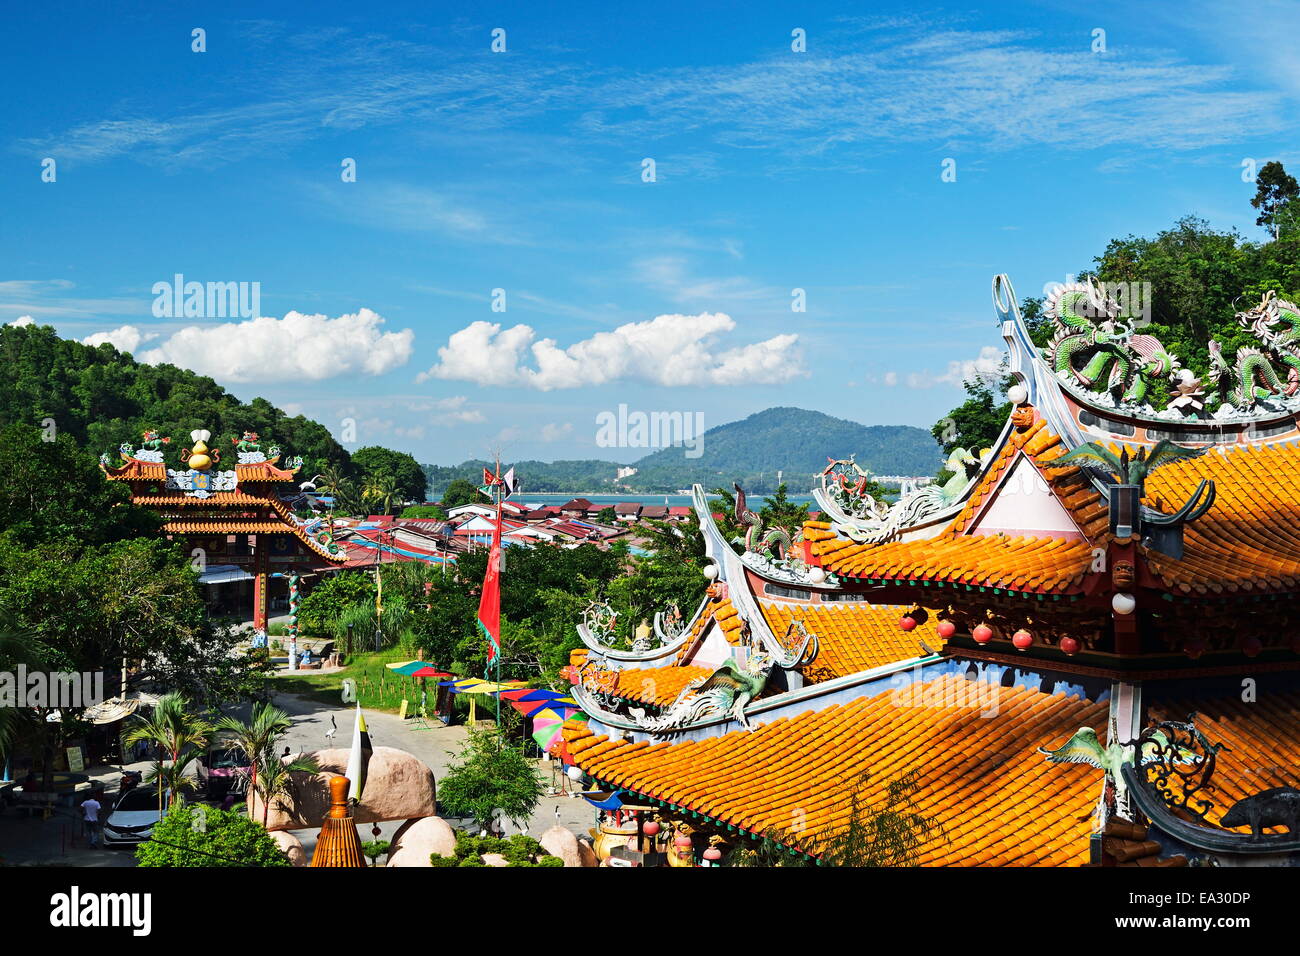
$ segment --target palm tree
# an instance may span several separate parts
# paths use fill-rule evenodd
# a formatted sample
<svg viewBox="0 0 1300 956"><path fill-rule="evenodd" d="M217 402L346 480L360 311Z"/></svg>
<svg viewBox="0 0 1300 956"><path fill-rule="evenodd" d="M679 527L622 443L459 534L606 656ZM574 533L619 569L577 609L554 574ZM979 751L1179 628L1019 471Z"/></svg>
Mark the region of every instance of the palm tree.
<svg viewBox="0 0 1300 956"><path fill-rule="evenodd" d="M278 742L291 726L291 719L284 711L265 702L259 702L253 706L250 718L246 723L228 715L223 717L216 723L216 729L229 734L233 745L245 755L249 762L248 774L251 788L257 793L259 782L259 771L266 755L274 755Z"/></svg>
<svg viewBox="0 0 1300 956"><path fill-rule="evenodd" d="M331 464L326 464L322 468L319 476L321 480L317 483L317 487L331 496L332 502L329 511L329 524L332 534L333 528L333 520L335 507L339 504L339 498L346 494L350 483L340 468Z"/></svg>
<svg viewBox="0 0 1300 956"><path fill-rule="evenodd" d="M143 741L155 744L159 749L155 767L145 780L158 786L160 814L162 810L162 793L165 788L170 789L168 804L169 808L182 789L191 785L186 773L189 765L208 744L213 728L206 720L187 712L187 703L183 695L173 691L159 699L149 717L137 716L125 736L127 744ZM170 765L164 765L164 759L170 760Z"/></svg>
<svg viewBox="0 0 1300 956"><path fill-rule="evenodd" d="M394 476L385 474L372 476L366 484L363 490L363 496L366 501L373 502L385 514L391 513L395 503L401 503L402 499L401 491Z"/></svg>
<svg viewBox="0 0 1300 956"><path fill-rule="evenodd" d="M1110 448L1097 442L1089 442L1054 460L1050 467L1079 463L1100 464L1120 483L1142 487L1148 475L1158 467L1199 456L1204 451L1185 448L1167 440L1162 440L1149 450L1145 447L1140 448L1136 455L1130 456L1127 446L1121 446L1121 454L1117 454Z"/></svg>
<svg viewBox="0 0 1300 956"><path fill-rule="evenodd" d="M301 754L291 760L287 760L277 757L272 750L261 754L261 771L252 787L262 802L262 822L265 829L269 820L269 807L272 800L293 791L292 772L297 771L317 773L321 770L314 757Z"/></svg>

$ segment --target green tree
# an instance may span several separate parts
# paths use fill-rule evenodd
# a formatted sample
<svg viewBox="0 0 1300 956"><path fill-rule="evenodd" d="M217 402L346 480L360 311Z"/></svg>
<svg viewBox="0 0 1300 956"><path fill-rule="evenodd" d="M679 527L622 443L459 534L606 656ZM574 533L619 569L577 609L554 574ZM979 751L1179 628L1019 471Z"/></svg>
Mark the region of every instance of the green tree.
<svg viewBox="0 0 1300 956"><path fill-rule="evenodd" d="M597 521L604 524L613 525L617 525L618 521L617 514L612 506L601 509L597 516Z"/></svg>
<svg viewBox="0 0 1300 956"><path fill-rule="evenodd" d="M403 509L400 516L404 518L429 519L444 521L448 520L448 516L444 509L437 505L413 505Z"/></svg>
<svg viewBox="0 0 1300 956"><path fill-rule="evenodd" d="M264 751L260 762L259 773L255 781L250 780L250 787L260 800L262 805L262 826L266 828L269 817L269 809L273 802L284 796L295 793L294 772L317 773L321 770L315 757L301 754L290 759L283 759L272 751Z"/></svg>
<svg viewBox="0 0 1300 956"><path fill-rule="evenodd" d="M449 483L443 493L441 503L445 509L451 509L463 504L477 503L484 504L489 503L489 499L474 484L467 480L458 478Z"/></svg>
<svg viewBox="0 0 1300 956"><path fill-rule="evenodd" d="M130 503L129 489L123 484L106 482L93 455L82 451L70 435L60 431L46 440L47 431L28 425L13 423L0 432L0 529L9 530L11 546L29 548L57 541L69 541L83 547L154 534L160 526L158 515Z"/></svg>
<svg viewBox="0 0 1300 956"><path fill-rule="evenodd" d="M759 513L764 529L780 528L793 538L801 529L804 522L808 520L808 503L794 503L788 500L787 485L783 482L777 488L775 494L767 498ZM873 482L883 494L883 486Z"/></svg>
<svg viewBox="0 0 1300 956"><path fill-rule="evenodd" d="M1295 178L1287 173L1282 163L1277 161L1269 161L1260 168L1256 177L1257 191L1250 204L1260 211L1255 224L1268 228L1274 240L1278 239L1284 222L1291 222L1287 214L1291 204L1300 194L1300 186Z"/></svg>
<svg viewBox="0 0 1300 956"><path fill-rule="evenodd" d="M391 479L394 489L394 498L398 501L410 500L422 502L427 495L427 481L424 470L411 455L379 446L367 446L352 454L351 459L363 486L370 487L373 483Z"/></svg>
<svg viewBox="0 0 1300 956"><path fill-rule="evenodd" d="M471 730L468 741L439 784L439 807L446 815L471 818L479 828L498 834L505 820L523 821L529 818L539 803L543 790L541 782L533 764L520 749L509 744L495 728Z"/></svg>
<svg viewBox="0 0 1300 956"><path fill-rule="evenodd" d="M382 514L392 514L402 503L402 498L396 479L389 475L376 475L369 479L363 489L363 496L367 503L378 510Z"/></svg>
<svg viewBox="0 0 1300 956"><path fill-rule="evenodd" d="M137 865L144 867L290 867L289 859L263 828L243 814L200 805L175 804L153 829L151 839L138 845L135 852Z"/></svg>

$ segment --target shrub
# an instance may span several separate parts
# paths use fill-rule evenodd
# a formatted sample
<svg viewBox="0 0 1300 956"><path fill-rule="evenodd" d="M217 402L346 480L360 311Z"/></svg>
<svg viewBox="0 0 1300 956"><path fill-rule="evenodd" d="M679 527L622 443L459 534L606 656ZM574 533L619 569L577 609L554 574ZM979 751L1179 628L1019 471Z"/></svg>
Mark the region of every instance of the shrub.
<svg viewBox="0 0 1300 956"><path fill-rule="evenodd" d="M195 804L176 803L152 831L152 838L136 847L137 865L144 867L287 867L291 865L287 857L263 828L243 814Z"/></svg>

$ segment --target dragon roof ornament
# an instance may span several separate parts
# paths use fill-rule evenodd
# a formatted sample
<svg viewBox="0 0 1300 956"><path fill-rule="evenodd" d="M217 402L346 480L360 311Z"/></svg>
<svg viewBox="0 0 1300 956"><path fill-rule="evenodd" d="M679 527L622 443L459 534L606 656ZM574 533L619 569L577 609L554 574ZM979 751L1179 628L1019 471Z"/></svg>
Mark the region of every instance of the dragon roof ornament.
<svg viewBox="0 0 1300 956"><path fill-rule="evenodd" d="M1043 412L1053 430L1070 446L1086 439L1065 397L1084 407L1153 422L1202 424L1211 429L1221 424L1255 425L1288 418L1300 409L1300 308L1266 291L1257 305L1235 314L1236 322L1256 339L1257 345L1240 347L1230 358L1219 341L1209 340L1209 367L1203 375L1187 367L1155 337L1138 331L1146 320L1129 312L1095 281L1058 285L1044 302L1044 313L1054 325L1051 342L1040 351L1033 342L1006 274L993 279L993 301L1010 353L1010 370L1029 393L1028 401ZM1163 408L1153 406L1156 384L1163 384L1169 397Z"/></svg>
<svg viewBox="0 0 1300 956"><path fill-rule="evenodd" d="M881 544L898 539L908 529L955 513L971 488L987 457L978 458L965 448L955 448L943 466L953 474L941 485L925 485L902 497L892 505L877 500L866 491L871 475L851 457L844 459L828 458L828 464L820 476L820 488L814 488L812 493L819 506L828 517L834 531L862 544Z"/></svg>

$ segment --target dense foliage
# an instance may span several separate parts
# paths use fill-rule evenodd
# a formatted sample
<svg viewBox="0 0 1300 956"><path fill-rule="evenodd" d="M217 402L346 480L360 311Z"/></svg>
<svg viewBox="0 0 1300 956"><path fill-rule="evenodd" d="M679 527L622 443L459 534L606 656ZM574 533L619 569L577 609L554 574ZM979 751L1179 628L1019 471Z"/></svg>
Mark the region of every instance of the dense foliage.
<svg viewBox="0 0 1300 956"><path fill-rule="evenodd" d="M287 867L291 865L287 857L264 829L242 813L200 805L177 803L153 829L151 839L138 845L135 852L138 865L144 867Z"/></svg>
<svg viewBox="0 0 1300 956"><path fill-rule="evenodd" d="M210 445L230 452L232 439L249 429L279 444L287 453L303 456L309 475L327 463L347 465L350 457L323 425L302 416L290 416L261 397L245 403L228 393L212 379L171 365L146 366L108 344L93 347L59 337L51 326L0 327L0 364L7 384L0 396L0 425L19 423L42 426L48 418L56 429L96 454L115 451L122 442L138 443L144 427L152 427L174 440L166 449L169 456L177 455L192 429L206 428L215 436Z"/></svg>
<svg viewBox="0 0 1300 956"><path fill-rule="evenodd" d="M539 802L543 789L534 765L521 750L507 742L499 731L489 728L471 730L466 744L439 783L438 792L439 809L444 815L471 818L480 829L499 834L507 821L528 820Z"/></svg>
<svg viewBox="0 0 1300 956"><path fill-rule="evenodd" d="M463 867L486 866L483 860L484 854L495 854L505 858L509 867L560 867L564 865L562 860L547 853L538 841L523 834L515 834L508 838L477 837L457 831L455 855L451 857L444 857L438 854L431 854L431 864L436 867Z"/></svg>

